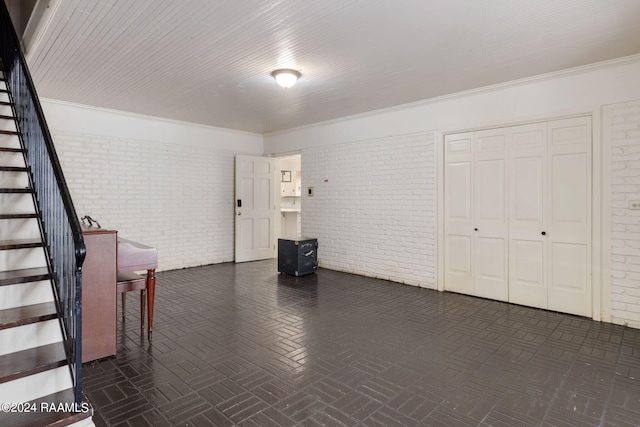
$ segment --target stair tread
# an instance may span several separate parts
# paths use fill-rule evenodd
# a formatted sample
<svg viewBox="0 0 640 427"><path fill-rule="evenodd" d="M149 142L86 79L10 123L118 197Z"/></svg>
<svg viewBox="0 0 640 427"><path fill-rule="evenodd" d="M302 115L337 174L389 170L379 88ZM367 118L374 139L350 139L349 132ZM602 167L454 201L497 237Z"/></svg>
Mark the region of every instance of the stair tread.
<svg viewBox="0 0 640 427"><path fill-rule="evenodd" d="M15 131L4 130L0 130L0 134L13 135L19 135L19 132Z"/></svg>
<svg viewBox="0 0 640 427"><path fill-rule="evenodd" d="M0 119L13 120L15 119L15 117L7 115L0 115Z"/></svg>
<svg viewBox="0 0 640 427"><path fill-rule="evenodd" d="M34 213L14 213L10 214L0 214L0 220L5 219L23 219L38 218L38 214Z"/></svg>
<svg viewBox="0 0 640 427"><path fill-rule="evenodd" d="M57 314L56 307L54 302L43 303L1 310L0 311L0 330L7 329L24 325L50 320L57 318Z"/></svg>
<svg viewBox="0 0 640 427"><path fill-rule="evenodd" d="M20 413L0 412L0 424L4 427L29 427L38 426L63 427L90 417L92 414L92 408L84 398L84 402L88 411L82 412L83 408L79 407L80 412L57 411L61 404L73 404L74 400L74 396L73 389L68 389L30 401L29 406L36 409L36 412ZM53 405L57 410L50 410ZM35 407L30 405L35 404Z"/></svg>
<svg viewBox="0 0 640 427"><path fill-rule="evenodd" d="M6 271L0 271L0 286L31 282L35 281L46 280L50 278L48 268L46 267L36 267L38 268L34 268Z"/></svg>
<svg viewBox="0 0 640 427"><path fill-rule="evenodd" d="M21 166L0 166L0 171L9 172L26 172L29 170L25 167Z"/></svg>
<svg viewBox="0 0 640 427"><path fill-rule="evenodd" d="M4 383L66 365L67 363L64 347L62 343L58 342L0 356L0 383Z"/></svg>
<svg viewBox="0 0 640 427"><path fill-rule="evenodd" d="M23 151L21 148L5 147L0 147L0 152L12 152L19 153Z"/></svg>
<svg viewBox="0 0 640 427"><path fill-rule="evenodd" d="M0 250L15 249L20 249L40 247L43 245L41 240L38 237L33 239L24 239L4 240L0 240Z"/></svg>
<svg viewBox="0 0 640 427"><path fill-rule="evenodd" d="M13 193L30 193L33 191L29 188L0 188L0 193L6 193L4 194Z"/></svg>

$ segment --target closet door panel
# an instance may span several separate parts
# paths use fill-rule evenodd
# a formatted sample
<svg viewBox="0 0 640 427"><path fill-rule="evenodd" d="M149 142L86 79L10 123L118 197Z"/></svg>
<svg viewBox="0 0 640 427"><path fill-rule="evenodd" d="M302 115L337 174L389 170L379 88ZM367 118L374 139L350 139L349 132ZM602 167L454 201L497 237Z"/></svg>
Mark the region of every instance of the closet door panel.
<svg viewBox="0 0 640 427"><path fill-rule="evenodd" d="M473 160L472 133L451 134L445 137L445 275L445 289L451 291L474 295L473 265L472 261L473 247L473 194L472 179L474 171Z"/></svg>
<svg viewBox="0 0 640 427"><path fill-rule="evenodd" d="M477 219L476 223L478 227L484 226L489 227L502 234L505 224L505 195L506 191L505 174L505 159L496 159L494 160L488 160L478 161L476 165L476 175L475 180L476 188L476 199Z"/></svg>
<svg viewBox="0 0 640 427"><path fill-rule="evenodd" d="M476 274L475 295L481 297L504 301L508 300L506 253L506 239L502 238L480 237L476 237L474 257L476 264Z"/></svg>
<svg viewBox="0 0 640 427"><path fill-rule="evenodd" d="M541 308L546 308L547 304L547 297L545 271L546 272L545 264L547 257L544 243L540 239L536 240L511 239L509 251L510 255L509 301L514 303Z"/></svg>
<svg viewBox="0 0 640 427"><path fill-rule="evenodd" d="M472 191L471 186L472 162L456 162L447 165L448 173L448 186L449 190L448 209L449 214L448 219L451 226L456 227L464 227L472 223Z"/></svg>
<svg viewBox="0 0 640 427"><path fill-rule="evenodd" d="M510 202L512 208L510 214L510 226L516 230L520 230L524 231L529 230L535 231L544 227L544 188L545 160L543 155L536 156L513 158L512 163L511 183L512 187Z"/></svg>
<svg viewBox="0 0 640 427"><path fill-rule="evenodd" d="M508 245L508 230L506 205L507 199L506 172L507 132L504 128L474 132L475 161L474 190L475 203L474 216L474 231L475 241L474 245L475 295L498 300L508 301L507 251Z"/></svg>
<svg viewBox="0 0 640 427"><path fill-rule="evenodd" d="M471 264L472 256L472 242L470 236L450 234L447 237L447 246L448 250L446 255L447 261L447 290L468 294L473 294L473 281Z"/></svg>
<svg viewBox="0 0 640 427"><path fill-rule="evenodd" d="M560 243L554 242L551 247L551 260L552 266L551 287L554 291L563 291L574 294L577 298L584 290L584 285L587 281L587 273L584 266L588 264L588 246L583 244L576 244ZM555 306L565 305L565 302L557 301L557 304L552 304Z"/></svg>
<svg viewBox="0 0 640 427"><path fill-rule="evenodd" d="M511 127L511 146L509 160L509 302L541 308L547 308L547 245L543 232L546 225L545 220L547 175L546 158L546 139L547 131L545 123Z"/></svg>
<svg viewBox="0 0 640 427"><path fill-rule="evenodd" d="M550 161L552 185L550 189L551 196L550 229L555 237L562 239L568 239L572 241L584 241L589 234L590 220L590 186L588 181L590 165L587 153L552 154Z"/></svg>
<svg viewBox="0 0 640 427"><path fill-rule="evenodd" d="M576 118L549 122L549 156L550 180L549 184L550 202L547 239L550 247L549 260L550 270L548 278L549 282L548 309L592 317L592 302L590 273L591 269L591 140L591 121L589 117Z"/></svg>

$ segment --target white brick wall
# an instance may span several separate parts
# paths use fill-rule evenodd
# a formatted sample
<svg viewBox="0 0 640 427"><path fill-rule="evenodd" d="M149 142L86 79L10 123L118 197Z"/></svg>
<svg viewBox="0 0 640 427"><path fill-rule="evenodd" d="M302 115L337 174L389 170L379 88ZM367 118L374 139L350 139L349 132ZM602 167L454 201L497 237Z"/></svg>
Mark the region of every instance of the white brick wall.
<svg viewBox="0 0 640 427"><path fill-rule="evenodd" d="M119 236L157 247L159 255L159 271L229 261L234 259L234 153L216 148L215 144L192 146L82 134L65 131L54 131L53 136L78 216L89 215L98 220L103 227L119 230Z"/></svg>
<svg viewBox="0 0 640 427"><path fill-rule="evenodd" d="M604 136L611 139L611 267L612 271L611 284L611 298L612 322L633 325L640 325L640 210L629 210L628 205L629 201L640 201L640 101L634 101L611 106L611 135Z"/></svg>
<svg viewBox="0 0 640 427"><path fill-rule="evenodd" d="M421 286L435 288L435 231L436 201L434 134L429 133L302 149L302 186L304 195L307 187L314 187L314 197L303 196L302 209L302 235L319 238L319 266Z"/></svg>

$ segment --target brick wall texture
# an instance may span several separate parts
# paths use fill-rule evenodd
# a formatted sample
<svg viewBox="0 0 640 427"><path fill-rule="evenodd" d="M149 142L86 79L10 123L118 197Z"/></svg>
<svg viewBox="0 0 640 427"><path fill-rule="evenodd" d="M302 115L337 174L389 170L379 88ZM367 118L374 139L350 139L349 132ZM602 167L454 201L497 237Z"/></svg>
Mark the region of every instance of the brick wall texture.
<svg viewBox="0 0 640 427"><path fill-rule="evenodd" d="M605 135L605 141L608 136L611 141L611 186L610 190L611 204L611 265L612 269L611 292L612 316L615 323L640 325L640 210L629 210L629 202L640 201L640 100L614 105L611 110L611 135Z"/></svg>
<svg viewBox="0 0 640 427"><path fill-rule="evenodd" d="M111 138L57 131L52 134L78 216L89 215L99 221L103 228L116 229L121 237L157 247L159 259L159 271L234 260L234 163L235 153L219 149L214 146L185 146L146 141Z"/></svg>
<svg viewBox="0 0 640 427"><path fill-rule="evenodd" d="M319 244L318 256L321 267L366 275L419 286L435 288L435 248L436 188L435 183L434 134L428 133L302 149L302 186L304 195L308 186L314 188L314 196L302 196L302 236L317 237Z"/></svg>

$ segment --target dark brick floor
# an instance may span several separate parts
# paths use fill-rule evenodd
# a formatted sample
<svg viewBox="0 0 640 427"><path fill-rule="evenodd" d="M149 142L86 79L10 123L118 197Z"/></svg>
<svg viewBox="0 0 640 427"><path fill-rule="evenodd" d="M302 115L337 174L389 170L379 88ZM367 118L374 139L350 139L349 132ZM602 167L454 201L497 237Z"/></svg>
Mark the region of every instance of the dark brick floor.
<svg viewBox="0 0 640 427"><path fill-rule="evenodd" d="M317 274L298 278L277 274L275 260L238 264L224 264L159 273L153 342L149 343L140 332L137 294L129 294L126 323L119 324L118 357L84 365L84 387L96 410L96 426L499 426L640 426L640 330L594 322L587 319L453 294L443 293L321 269Z"/></svg>

